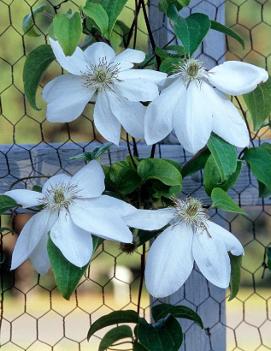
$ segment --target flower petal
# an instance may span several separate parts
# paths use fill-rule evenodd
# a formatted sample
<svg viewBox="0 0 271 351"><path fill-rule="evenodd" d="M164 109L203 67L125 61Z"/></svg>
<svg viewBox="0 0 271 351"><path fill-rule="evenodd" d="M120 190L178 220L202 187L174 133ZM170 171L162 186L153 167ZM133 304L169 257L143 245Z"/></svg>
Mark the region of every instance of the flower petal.
<svg viewBox="0 0 271 351"><path fill-rule="evenodd" d="M92 237L90 233L76 226L71 219L70 215L67 211L63 210L59 214L58 220L52 228L50 232L50 237L53 242L59 249L67 260L77 267L83 267L89 262L92 255L93 250Z"/></svg>
<svg viewBox="0 0 271 351"><path fill-rule="evenodd" d="M121 124L112 112L109 104L108 97L106 93L103 92L98 94L96 102L94 109L94 120L95 126L100 134L107 140L115 144L115 145L119 145L121 128Z"/></svg>
<svg viewBox="0 0 271 351"><path fill-rule="evenodd" d="M136 138L143 138L144 134L144 117L146 109L141 103L137 102L132 102L123 97L116 95L115 93L107 92L108 98L110 105L111 110L114 115L119 121L127 132L131 135Z"/></svg>
<svg viewBox="0 0 271 351"><path fill-rule="evenodd" d="M59 43L53 39L49 38L49 40L51 47L58 62L62 67L70 73L77 75L82 75L83 72L87 71L88 65L83 51L78 47L76 49L74 53L70 56L65 56L65 55Z"/></svg>
<svg viewBox="0 0 271 351"><path fill-rule="evenodd" d="M226 288L229 286L230 278L230 273L231 269L230 264L230 260L224 242L217 236L212 236L205 231L201 232L196 232L194 235L192 248L193 256L198 267L204 276L213 284L221 288Z"/></svg>
<svg viewBox="0 0 271 351"><path fill-rule="evenodd" d="M70 182L71 178L72 177L65 174L58 174L49 178L44 184L42 188L42 193L44 194L48 191L49 191L56 186L61 185L68 185Z"/></svg>
<svg viewBox="0 0 271 351"><path fill-rule="evenodd" d="M151 246L147 259L145 273L145 282L147 289L152 296L159 298L165 297L170 295L177 291L185 282L191 273L193 268L192 245L193 232L190 227L183 224L169 227L161 234L158 237Z"/></svg>
<svg viewBox="0 0 271 351"><path fill-rule="evenodd" d="M106 195L102 195L97 198L93 199L92 200L88 202L88 206L93 207L93 209L97 208L106 209L109 211L113 210L117 212L120 217L123 217L137 212L137 209L133 206L130 204L125 202L125 201Z"/></svg>
<svg viewBox="0 0 271 351"><path fill-rule="evenodd" d="M71 184L76 185L77 196L84 198L91 198L100 196L105 189L104 180L105 176L102 168L99 162L95 160L93 160L79 170L71 179Z"/></svg>
<svg viewBox="0 0 271 351"><path fill-rule="evenodd" d="M176 107L178 100L182 99L182 97L185 93L185 88L181 81L179 80L172 84L162 91L161 95L156 98L148 107L146 111L145 118L145 123L144 127L145 137L146 143L149 145L157 143L163 139L172 131L173 127L173 113Z"/></svg>
<svg viewBox="0 0 271 351"><path fill-rule="evenodd" d="M82 113L85 107L90 100L95 91L85 86L81 77L69 74L66 74L55 78L51 81L44 87L42 95L47 104L47 109L46 116L49 122L70 122L79 117Z"/></svg>
<svg viewBox="0 0 271 351"><path fill-rule="evenodd" d="M131 69L120 72L117 77L121 80L131 80L138 79L147 80L151 82L157 83L161 82L167 78L167 74L165 73L149 69Z"/></svg>
<svg viewBox="0 0 271 351"><path fill-rule="evenodd" d="M30 260L34 268L38 273L43 275L47 273L51 265L49 259L47 249L48 235L43 235L40 241L33 251L29 257Z"/></svg>
<svg viewBox="0 0 271 351"><path fill-rule="evenodd" d="M171 208L163 208L165 209L151 210L141 210L139 209L135 212L131 214L124 217L124 221L131 227L140 229L145 230L157 230L162 228L168 224L174 218L175 214L175 210Z"/></svg>
<svg viewBox="0 0 271 351"><path fill-rule="evenodd" d="M114 240L126 243L130 243L133 241L133 237L128 227L120 217L117 210L111 209L109 212L107 208L93 208L92 200L78 200L70 206L69 209L73 222L79 227L86 231L90 232L105 239Z"/></svg>
<svg viewBox="0 0 271 351"><path fill-rule="evenodd" d="M134 63L140 63L144 61L145 57L145 53L142 51L128 48L116 56L115 59L114 63L118 64L120 70L125 70L130 68L134 66Z"/></svg>
<svg viewBox="0 0 271 351"><path fill-rule="evenodd" d="M238 110L228 98L224 94L219 92L220 91L215 90L215 94L212 101L213 119L213 131L222 138L228 142L238 147L243 148L249 145L249 133L245 123Z"/></svg>
<svg viewBox="0 0 271 351"><path fill-rule="evenodd" d="M268 78L268 74L266 70L251 64L237 61L228 61L213 68L209 72L208 79L210 83L223 92L230 95L240 95L248 93L254 90L260 82L265 82Z"/></svg>
<svg viewBox="0 0 271 351"><path fill-rule="evenodd" d="M244 255L244 249L242 245L238 239L230 232L219 225L210 221L208 221L208 230L210 233L212 237L217 237L218 240L222 240L224 243L228 252L231 252L232 254L237 256Z"/></svg>
<svg viewBox="0 0 271 351"><path fill-rule="evenodd" d="M37 246L44 235L47 235L52 226L55 222L57 218L57 213L46 210L42 210L42 211L34 215L25 225L18 238L13 252L12 257L11 269L15 269L25 261L32 254L34 250Z"/></svg>
<svg viewBox="0 0 271 351"><path fill-rule="evenodd" d="M6 195L10 197L23 207L26 208L41 205L43 197L43 195L42 194L38 192L25 189L15 189L13 190L8 191L3 195Z"/></svg>
<svg viewBox="0 0 271 351"><path fill-rule="evenodd" d="M136 101L134 102L143 101L151 101L156 98L159 94L158 86L154 83L145 79L141 79L139 78L137 79L121 80L119 81L115 84L116 88L116 92L117 92L122 96L126 98L130 101Z"/></svg>
<svg viewBox="0 0 271 351"><path fill-rule="evenodd" d="M96 42L88 47L84 52L87 61L92 65L96 65L102 62L102 60L106 60L107 63L111 63L114 59L115 57L115 53L111 46L105 43L101 42Z"/></svg>
<svg viewBox="0 0 271 351"><path fill-rule="evenodd" d="M213 94L213 89L208 84L203 81L200 84L193 80L186 89L186 93L183 99L178 101L174 114L173 121L174 130L179 141L186 150L194 154L206 145L210 136L212 129L212 114L211 110Z"/></svg>

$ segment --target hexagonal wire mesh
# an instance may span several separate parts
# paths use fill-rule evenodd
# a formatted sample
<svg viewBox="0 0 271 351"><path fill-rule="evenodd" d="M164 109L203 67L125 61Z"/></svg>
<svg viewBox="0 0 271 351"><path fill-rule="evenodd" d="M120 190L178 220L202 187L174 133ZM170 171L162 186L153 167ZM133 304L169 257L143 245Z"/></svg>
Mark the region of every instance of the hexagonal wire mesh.
<svg viewBox="0 0 271 351"><path fill-rule="evenodd" d="M1 345L2 351L13 350L96 350L101 333L88 344L86 338L89 322L112 310L119 309L135 308L137 303L136 291L139 283L140 250L129 256L121 251L117 245L107 242L98 250L89 269L74 295L67 301L59 296L50 273L42 277L35 274L27 262L13 273L9 273L10 257L18 233L29 215L22 214L11 217L2 216L2 226L9 226L13 222L14 233L6 231L1 234ZM46 2L52 10L67 9L79 6L84 1L23 0L0 0L1 21L0 25L1 71L0 91L1 95L0 142L0 188L2 192L10 187L24 187L44 181L43 177L62 171L72 173L82 164L78 161L70 161L69 157L91 147L102 138L95 131L91 118L91 106L87 107L81 118L70 124L49 124L44 117L44 108L40 111L34 111L25 100L23 89L22 70L26 54L45 40L45 34L41 23L38 29L42 34L36 38L23 35L21 24L23 17L30 12L34 5ZM226 317L224 308L225 296L223 289L219 291L209 284L195 270L185 289L170 299L175 302L183 302L197 309L202 316L208 333L201 332L204 350L223 351L225 346L216 343L216 339L224 343L224 332L227 337L227 350L271 350L270 273L265 270L265 249L271 242L269 232L271 211L267 200L257 199L257 187L248 170L244 169L241 178L231 194L242 206L246 206L251 217L247 218L215 211L211 214L214 220L238 234L245 247L246 253L243 264L241 289L237 299L226 304ZM242 59L268 68L271 51L271 1L241 0L212 0L206 1L194 1L191 6L192 11L208 13L211 17L230 25L246 39L246 47L244 51L232 40L225 41L223 35L210 33L199 54L209 67L225 59ZM173 40L168 24L158 10L156 1L152 1L150 8L152 31L157 44L162 45ZM141 9L138 17L137 30L132 39L137 48L148 50L148 34ZM157 155L174 159L182 163L189 157L178 145L159 145ZM200 197L204 202L208 200L203 190L201 177L185 180L184 193ZM139 1L130 0L124 11L122 18L129 27ZM123 158L127 148L114 149L104 158L105 162ZM58 65L53 63L43 79L42 85L60 72ZM144 290L141 312L149 317L149 297ZM197 332L192 324L184 324L187 335ZM201 288L190 297L191 291L197 290L193 286L194 276ZM268 138L268 130L263 130L259 136L260 140ZM148 154L148 148L141 146L141 157ZM196 349L187 345L183 348L188 351ZM38 106L45 107L41 98Z"/></svg>

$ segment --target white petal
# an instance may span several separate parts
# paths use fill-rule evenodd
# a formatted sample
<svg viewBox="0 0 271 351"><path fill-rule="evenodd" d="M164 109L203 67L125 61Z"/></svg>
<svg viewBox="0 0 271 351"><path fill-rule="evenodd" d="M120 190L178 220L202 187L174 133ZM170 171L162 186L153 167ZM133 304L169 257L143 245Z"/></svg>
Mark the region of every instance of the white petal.
<svg viewBox="0 0 271 351"><path fill-rule="evenodd" d="M135 212L125 217L124 218L125 222L131 227L140 229L145 230L157 230L162 228L168 224L174 218L175 214L175 210L171 208L164 208L166 209L150 210L141 210L139 209Z"/></svg>
<svg viewBox="0 0 271 351"><path fill-rule="evenodd" d="M38 273L43 275L47 273L50 267L50 263L47 250L48 235L43 235L40 241L33 251L29 257L30 260L34 268Z"/></svg>
<svg viewBox="0 0 271 351"><path fill-rule="evenodd" d="M208 221L208 230L210 233L212 237L216 237L218 241L219 240L222 240L224 243L228 252L230 252L234 255L239 256L244 254L244 249L242 245L238 239L231 233L227 230L220 226L210 221Z"/></svg>
<svg viewBox="0 0 271 351"><path fill-rule="evenodd" d="M131 69L120 72L117 77L121 80L131 80L138 79L147 80L151 82L158 83L166 79L167 78L167 74L162 72L157 71L148 69Z"/></svg>
<svg viewBox="0 0 271 351"><path fill-rule="evenodd" d="M183 84L178 80L172 84L162 91L161 95L156 98L148 107L146 111L144 124L145 140L148 145L154 144L162 140L172 131L173 127L173 113L176 107L178 100L182 99L182 97L185 93L185 88Z"/></svg>
<svg viewBox="0 0 271 351"><path fill-rule="evenodd" d="M95 208L107 209L109 211L113 210L117 212L120 217L122 217L127 216L131 214L136 213L137 209L135 207L128 203L119 199L106 195L101 195L100 197L93 199L92 200L88 202L88 206Z"/></svg>
<svg viewBox="0 0 271 351"><path fill-rule="evenodd" d="M52 49L57 60L62 67L70 73L77 75L82 75L82 73L86 71L88 66L84 53L79 47L77 47L74 53L70 56L65 56L65 55L59 43L53 39L49 38L49 41Z"/></svg>
<svg viewBox="0 0 271 351"><path fill-rule="evenodd" d="M106 93L99 93L97 97L96 103L94 109L94 120L95 126L100 134L107 140L115 144L115 145L119 145L121 128L121 124L114 115L111 110L109 103L108 98Z"/></svg>
<svg viewBox="0 0 271 351"><path fill-rule="evenodd" d="M126 98L116 95L115 93L107 92L111 110L112 112L119 121L125 130L131 135L136 138L143 138L144 134L144 117L146 109L141 103L128 101Z"/></svg>
<svg viewBox="0 0 271 351"><path fill-rule="evenodd" d="M79 228L79 227L74 224L69 213L65 210L60 212L58 220L52 228L50 232L50 236L53 242L59 249L67 260L77 267L83 267L89 262L92 255L93 247L91 234L88 232Z"/></svg>
<svg viewBox="0 0 271 351"><path fill-rule="evenodd" d="M57 174L57 175L50 177L44 184L42 188L42 193L44 194L48 191L49 191L53 188L59 185L68 185L70 182L71 178L72 177L65 174Z"/></svg>
<svg viewBox="0 0 271 351"><path fill-rule="evenodd" d="M118 64L121 71L122 70L128 69L134 66L132 65L135 63L140 63L144 61L145 57L145 53L139 50L130 49L128 48L116 56L115 61L114 63Z"/></svg>
<svg viewBox="0 0 271 351"><path fill-rule="evenodd" d="M15 269L25 261L32 253L44 235L47 235L52 226L55 222L57 218L57 214L53 212L47 210L43 210L36 214L26 223L17 240L12 256L12 260L11 269Z"/></svg>
<svg viewBox="0 0 271 351"><path fill-rule="evenodd" d="M47 109L46 116L49 122L70 122L72 121L81 115L85 107L90 100L94 92L94 91L84 85L82 78L74 75L66 74L55 78L46 85L43 90L43 98L47 104Z"/></svg>
<svg viewBox="0 0 271 351"><path fill-rule="evenodd" d="M213 93L213 88L203 81L200 84L193 80L186 89L186 97L179 101L174 112L173 124L176 135L179 141L186 150L194 154L206 145L210 136L212 129L212 114L211 110Z"/></svg>
<svg viewBox="0 0 271 351"><path fill-rule="evenodd" d="M265 82L268 78L268 73L263 69L254 65L242 62L236 61L228 61L224 63L213 68L209 71L208 80L212 84L221 91L227 94L232 95L240 95L248 93L254 90L260 82Z"/></svg>
<svg viewBox="0 0 271 351"><path fill-rule="evenodd" d="M152 296L159 298L165 297L170 295L177 291L185 282L189 276L193 268L192 245L192 241L193 233L191 229L185 225L175 225L177 226L172 226L167 229L155 240L150 249L147 259L145 273L145 282L147 289Z"/></svg>
<svg viewBox="0 0 271 351"><path fill-rule="evenodd" d="M126 243L130 243L133 241L133 237L128 227L120 217L117 211L111 208L109 212L107 208L93 208L92 200L79 200L72 204L69 208L70 213L73 221L76 225L84 230L92 233L105 239L114 240Z"/></svg>
<svg viewBox="0 0 271 351"><path fill-rule="evenodd" d="M211 236L205 231L203 232L197 232L194 234L192 247L193 255L194 259L203 275L213 284L221 288L226 288L229 286L230 278L230 260L224 242L215 236Z"/></svg>
<svg viewBox="0 0 271 351"><path fill-rule="evenodd" d="M136 101L134 102L143 101L151 101L156 98L159 94L159 92L158 88L156 84L150 81L143 79L138 78L140 79L119 80L115 85L116 92L130 101Z"/></svg>
<svg viewBox="0 0 271 351"><path fill-rule="evenodd" d="M90 64L95 65L99 64L102 60L106 60L107 63L111 63L114 59L115 57L115 53L111 46L105 43L101 42L96 42L88 47L84 52L85 56L87 60Z"/></svg>
<svg viewBox="0 0 271 351"><path fill-rule="evenodd" d="M213 131L222 138L228 142L238 147L244 148L249 145L249 134L245 123L238 110L228 98L222 93L214 89L215 93L212 100L213 120Z"/></svg>
<svg viewBox="0 0 271 351"><path fill-rule="evenodd" d="M95 160L93 160L79 170L71 179L71 184L74 184L76 187L78 192L77 195L84 198L89 198L96 197L101 195L105 188L104 181L105 176L102 168L99 162Z"/></svg>
<svg viewBox="0 0 271 351"><path fill-rule="evenodd" d="M43 196L42 194L38 192L25 189L16 189L8 191L3 195L6 195L10 197L23 207L26 208L41 205Z"/></svg>

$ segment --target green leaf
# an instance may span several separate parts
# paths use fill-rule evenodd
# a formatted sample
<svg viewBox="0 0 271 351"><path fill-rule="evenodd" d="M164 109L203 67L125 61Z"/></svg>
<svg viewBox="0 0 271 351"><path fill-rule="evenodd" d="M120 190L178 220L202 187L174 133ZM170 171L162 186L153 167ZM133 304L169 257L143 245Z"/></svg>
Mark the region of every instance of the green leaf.
<svg viewBox="0 0 271 351"><path fill-rule="evenodd" d="M40 30L39 32L35 26L35 24L37 19L37 15L40 14L42 14L46 9L47 11L48 7L46 4L41 4L41 5L33 7L31 13L30 13L23 18L23 21L22 26L24 34L29 35L27 36L37 37L41 35Z"/></svg>
<svg viewBox="0 0 271 351"><path fill-rule="evenodd" d="M185 306L176 306L168 304L162 303L152 307L152 315L155 321L157 321L161 319L166 317L169 314L176 318L182 318L191 320L198 324L202 329L203 327L203 323L199 315L191 309Z"/></svg>
<svg viewBox="0 0 271 351"><path fill-rule="evenodd" d="M230 301L236 297L238 293L240 285L241 270L242 258L244 256L236 256L229 253L231 264L231 277L230 282L231 292L228 300Z"/></svg>
<svg viewBox="0 0 271 351"><path fill-rule="evenodd" d="M51 48L49 45L41 45L32 51L27 57L25 62L23 71L24 91L27 98L30 104L34 109L39 110L36 104L36 92L41 78L44 72L55 58L55 57Z"/></svg>
<svg viewBox="0 0 271 351"><path fill-rule="evenodd" d="M125 326L119 326L112 329L105 334L100 343L98 351L102 351L106 350L111 346L117 341L122 339L131 338L133 337L133 333L131 328L129 326L123 325Z"/></svg>
<svg viewBox="0 0 271 351"><path fill-rule="evenodd" d="M95 332L108 326L120 323L138 323L139 319L139 315L135 311L131 310L128 310L124 311L115 311L101 317L92 324L89 330L87 336L88 341L90 338Z"/></svg>
<svg viewBox="0 0 271 351"><path fill-rule="evenodd" d="M109 24L108 29L109 27L108 33L110 38L112 31L119 16L126 4L128 0L120 0L116 1L108 0L102 0L101 3L105 10L106 10L109 20Z"/></svg>
<svg viewBox="0 0 271 351"><path fill-rule="evenodd" d="M257 130L262 126L264 122L269 116L271 112L271 78L269 78L265 83L259 84L255 90L248 94L244 94L244 99L249 111L249 113L253 122L254 129Z"/></svg>
<svg viewBox="0 0 271 351"><path fill-rule="evenodd" d="M271 152L268 150L266 145L261 145L260 147L247 149L244 154L244 158L249 165L253 174L254 174L258 181L262 183L269 189L271 189Z"/></svg>
<svg viewBox="0 0 271 351"><path fill-rule="evenodd" d="M233 38L239 42L241 44L243 48L245 47L245 43L243 39L234 31L228 27L227 27L220 23L216 21L212 20L210 21L211 25L211 29L212 29L219 32L223 33Z"/></svg>
<svg viewBox="0 0 271 351"><path fill-rule="evenodd" d="M93 160L99 160L103 154L107 152L113 144L109 142L109 143L102 144L101 146L96 148L92 151L83 153L69 158L71 159L69 160L83 160L87 162L89 162Z"/></svg>
<svg viewBox="0 0 271 351"><path fill-rule="evenodd" d="M88 16L95 23L97 27L100 31L102 36L106 38L108 38L108 34L109 20L107 12L101 4L92 2L88 0L86 4L83 8L83 10L84 14Z"/></svg>
<svg viewBox="0 0 271 351"><path fill-rule="evenodd" d="M226 191L233 186L236 182L240 174L242 166L242 161L238 160L237 165L236 171L230 176L228 178L226 181L222 182L217 166L214 159L212 155L210 155L205 165L204 170L204 182L203 180L205 190L208 195L211 195L212 190L217 187L221 188Z"/></svg>
<svg viewBox="0 0 271 351"><path fill-rule="evenodd" d="M164 59L163 59L160 65L160 71L170 74L171 73L175 73L176 71L176 67L179 63L180 65L180 59L175 57L168 57Z"/></svg>
<svg viewBox="0 0 271 351"><path fill-rule="evenodd" d="M180 186L182 183L182 177L180 171L170 161L162 159L157 159L149 158L140 161L138 165L137 171L140 177L145 181L152 179L157 179L162 183L169 186Z"/></svg>
<svg viewBox="0 0 271 351"><path fill-rule="evenodd" d="M182 174L183 178L203 169L210 155L210 153L209 149L205 148L197 153L196 155L183 165L182 170Z"/></svg>
<svg viewBox="0 0 271 351"><path fill-rule="evenodd" d="M208 147L213 157L218 170L222 183L231 175L236 171L237 165L237 152L236 147L228 143L216 135L212 134L208 142Z"/></svg>
<svg viewBox="0 0 271 351"><path fill-rule="evenodd" d="M264 184L259 181L258 180L259 193L259 197L267 197L271 195L271 189L269 188Z"/></svg>
<svg viewBox="0 0 271 351"><path fill-rule="evenodd" d="M141 344L137 342L134 342L133 347L133 351L150 351L147 349Z"/></svg>
<svg viewBox="0 0 271 351"><path fill-rule="evenodd" d="M184 7L188 6L190 2L190 0L160 0L159 3L159 9L164 12L167 13L168 8L171 4L172 5L176 6L176 9L179 11Z"/></svg>
<svg viewBox="0 0 271 351"><path fill-rule="evenodd" d="M200 13L195 13L186 18L186 19L180 16L174 7L175 6L170 6L167 12L168 17L172 20L173 24L174 31L176 35L181 41L188 55L192 55L196 50L201 43L208 32L210 28L210 21L208 16Z"/></svg>
<svg viewBox="0 0 271 351"><path fill-rule="evenodd" d="M0 215L4 214L7 211L18 206L18 205L15 200L8 196L4 195L0 195Z"/></svg>
<svg viewBox="0 0 271 351"><path fill-rule="evenodd" d="M211 195L212 203L212 207L221 209L225 211L230 212L238 213L246 216L246 212L235 203L232 199L223 189L219 188L214 188L212 191Z"/></svg>
<svg viewBox="0 0 271 351"><path fill-rule="evenodd" d="M65 55L69 56L73 54L75 50L79 43L82 32L82 26L80 14L81 13L69 11L65 14L58 14L54 17L53 24L53 29L55 38L57 39L63 50Z"/></svg>
<svg viewBox="0 0 271 351"><path fill-rule="evenodd" d="M127 161L121 161L119 162L114 164L110 167L109 172L109 176L110 180L113 184L113 188L119 193L123 195L127 195L131 193L136 190L141 183L141 179L137 173L137 172L134 167L130 165Z"/></svg>
<svg viewBox="0 0 271 351"><path fill-rule="evenodd" d="M85 267L80 268L72 264L66 259L58 248L57 248L49 237L47 248L50 261L58 290L59 290L65 299L69 299L71 295L75 289L81 278L85 272L88 265L84 266Z"/></svg>
<svg viewBox="0 0 271 351"><path fill-rule="evenodd" d="M145 346L149 351L178 351L182 343L183 339L183 335L181 327L178 322L173 316L169 316L163 320L161 320L153 325L146 323L139 323L137 331L138 335L139 342Z"/></svg>

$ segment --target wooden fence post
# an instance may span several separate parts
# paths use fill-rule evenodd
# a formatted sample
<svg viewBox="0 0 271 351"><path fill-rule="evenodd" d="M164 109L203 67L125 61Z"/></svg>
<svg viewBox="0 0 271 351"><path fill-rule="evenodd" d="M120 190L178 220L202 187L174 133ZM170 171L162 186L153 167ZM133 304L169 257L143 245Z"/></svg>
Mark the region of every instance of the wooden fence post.
<svg viewBox="0 0 271 351"><path fill-rule="evenodd" d="M185 286L173 295L163 300L163 302L174 304L184 304L197 310L202 317L206 330L202 331L193 323L185 321L180 321L185 333L185 340L181 349L183 351L226 351L226 345L225 308L225 290L217 288L208 283L198 270L195 268L192 273ZM196 52L196 56L209 68L223 61L226 50L225 37L221 34L211 30L205 39L201 48ZM150 0L149 4L150 18L150 23L157 45L162 47L171 41L175 40L168 21L158 8L159 0ZM224 23L225 14L224 1L218 0L207 1L193 0L190 4L189 9L182 10L182 15L187 16L191 13L198 12L207 14L210 18L218 21ZM176 139L174 135L170 135L165 141L165 143L175 143ZM189 194L189 190L184 187L184 192Z"/></svg>

